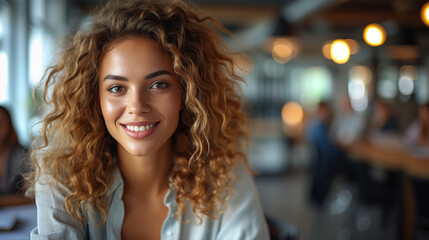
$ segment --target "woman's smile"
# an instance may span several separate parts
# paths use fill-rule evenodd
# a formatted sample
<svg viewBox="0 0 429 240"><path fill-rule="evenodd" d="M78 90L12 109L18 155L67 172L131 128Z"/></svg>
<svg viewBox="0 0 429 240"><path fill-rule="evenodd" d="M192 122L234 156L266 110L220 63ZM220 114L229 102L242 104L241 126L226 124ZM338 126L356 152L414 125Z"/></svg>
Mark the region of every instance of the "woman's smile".
<svg viewBox="0 0 429 240"><path fill-rule="evenodd" d="M160 122L154 122L150 123L146 122L142 122L140 123L137 122L133 123L128 123L123 125L121 124L124 129L125 132L129 137L139 139L145 138L150 136L156 129L156 128Z"/></svg>

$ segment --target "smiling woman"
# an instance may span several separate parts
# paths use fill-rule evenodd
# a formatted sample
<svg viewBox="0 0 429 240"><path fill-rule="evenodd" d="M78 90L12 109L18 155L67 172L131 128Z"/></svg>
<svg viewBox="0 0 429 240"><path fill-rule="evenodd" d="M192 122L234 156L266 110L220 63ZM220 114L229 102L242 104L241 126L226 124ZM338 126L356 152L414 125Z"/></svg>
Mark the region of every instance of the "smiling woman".
<svg viewBox="0 0 429 240"><path fill-rule="evenodd" d="M95 16L89 27L78 32L63 53L61 62L49 69L46 81L41 83L44 90L44 100L51 110L44 118L42 131L32 153L34 169L27 177L30 183L28 191L34 191L38 210L38 227L32 231L31 239L61 238L77 239L268 239L268 230L241 145L247 134L247 117L241 109L239 86L241 79L234 71L236 65L216 31L224 29L210 17L200 17L182 1L146 1L142 0L124 1L114 0L107 3Z"/></svg>

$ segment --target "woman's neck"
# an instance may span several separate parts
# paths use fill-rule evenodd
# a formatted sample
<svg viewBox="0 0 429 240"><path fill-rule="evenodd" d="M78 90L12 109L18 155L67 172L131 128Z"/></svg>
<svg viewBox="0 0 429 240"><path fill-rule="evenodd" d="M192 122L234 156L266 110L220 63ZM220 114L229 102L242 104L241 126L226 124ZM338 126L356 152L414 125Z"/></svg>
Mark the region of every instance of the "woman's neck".
<svg viewBox="0 0 429 240"><path fill-rule="evenodd" d="M121 173L124 180L124 191L126 194L130 194L141 197L163 196L168 187L168 180L170 168L172 164L171 149L171 145L165 144L167 145L150 156L134 156L128 153L122 146L118 145L118 162Z"/></svg>

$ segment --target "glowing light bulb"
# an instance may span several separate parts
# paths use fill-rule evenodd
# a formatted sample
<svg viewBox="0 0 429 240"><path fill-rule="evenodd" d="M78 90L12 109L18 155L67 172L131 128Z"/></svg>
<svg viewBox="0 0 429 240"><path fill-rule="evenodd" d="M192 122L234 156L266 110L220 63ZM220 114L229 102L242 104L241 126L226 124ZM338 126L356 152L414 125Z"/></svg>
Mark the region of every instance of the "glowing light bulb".
<svg viewBox="0 0 429 240"><path fill-rule="evenodd" d="M329 41L329 42L324 43L324 44L322 48L322 53L325 58L330 60L332 59L331 56L330 49L331 51L332 42Z"/></svg>
<svg viewBox="0 0 429 240"><path fill-rule="evenodd" d="M281 115L284 122L285 123L290 126L296 125L302 122L304 115L304 113L302 108L299 103L293 102L288 102L283 106Z"/></svg>
<svg viewBox="0 0 429 240"><path fill-rule="evenodd" d="M429 26L429 2L426 3L422 6L421 11L420 13L421 17L422 20L425 25Z"/></svg>
<svg viewBox="0 0 429 240"><path fill-rule="evenodd" d="M332 42L330 54L333 61L338 64L343 64L347 62L349 60L350 56L350 49L347 43L343 40L341 40L339 39Z"/></svg>
<svg viewBox="0 0 429 240"><path fill-rule="evenodd" d="M386 33L384 29L381 25L374 23L367 25L364 30L363 37L366 43L371 46L379 46L383 44L385 42L386 38Z"/></svg>
<svg viewBox="0 0 429 240"><path fill-rule="evenodd" d="M291 43L291 42L286 39L279 39L275 41L272 50L272 56L275 61L279 63L287 63L292 57L293 51L293 47Z"/></svg>
<svg viewBox="0 0 429 240"><path fill-rule="evenodd" d="M351 55L355 54L359 51L359 47L357 41L352 39L346 39L345 42L346 42L350 49L350 53Z"/></svg>

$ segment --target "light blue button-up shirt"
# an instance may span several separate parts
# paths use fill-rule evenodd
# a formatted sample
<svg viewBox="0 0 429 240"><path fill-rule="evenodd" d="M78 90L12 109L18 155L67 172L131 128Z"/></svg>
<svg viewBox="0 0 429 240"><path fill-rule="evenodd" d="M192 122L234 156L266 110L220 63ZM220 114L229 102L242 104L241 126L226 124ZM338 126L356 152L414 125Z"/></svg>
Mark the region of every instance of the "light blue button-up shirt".
<svg viewBox="0 0 429 240"><path fill-rule="evenodd" d="M200 225L197 217L193 215L191 207L187 207L181 217L181 221L176 220L174 215L176 211L175 192L171 186L164 199L164 203L170 211L162 226L161 233L161 240L177 240L181 239L190 240L218 240L222 239L229 240L249 239L262 240L269 239L268 227L261 209L257 192L252 177L243 166L237 170L237 178L233 185L234 195L229 199L226 210L219 218L215 220L205 217ZM123 179L117 166L114 171L113 182L108 195L110 206L108 212L107 224L99 225L103 218L102 214L91 209L86 214L88 221L87 223L75 221L67 212L64 205L66 196L71 193L60 183L54 187L49 184L43 184L47 177L42 177L36 185L36 201L38 216L38 225L31 233L31 239L35 240L44 239L101 239L116 240L121 238L121 231L125 213L124 204L122 200L123 188Z"/></svg>

